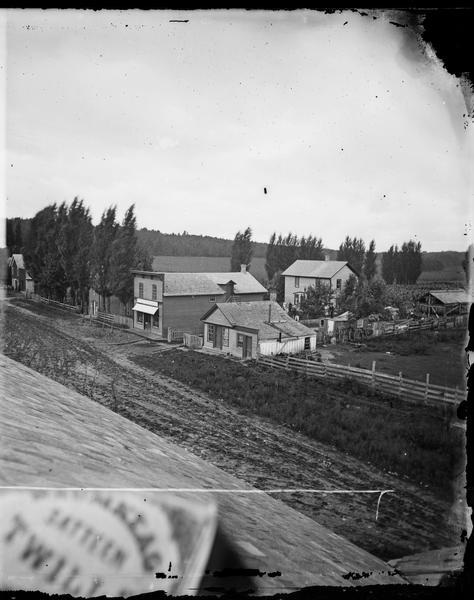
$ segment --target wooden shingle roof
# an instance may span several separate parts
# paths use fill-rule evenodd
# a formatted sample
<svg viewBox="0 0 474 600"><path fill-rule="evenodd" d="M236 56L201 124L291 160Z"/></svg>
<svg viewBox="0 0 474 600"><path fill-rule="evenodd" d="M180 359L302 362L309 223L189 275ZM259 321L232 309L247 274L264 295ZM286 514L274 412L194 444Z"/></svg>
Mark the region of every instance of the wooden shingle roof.
<svg viewBox="0 0 474 600"><path fill-rule="evenodd" d="M355 274L357 274L347 261L338 261L308 260L297 260L281 274L284 276L292 276L313 278L330 279L340 271L344 266L348 266Z"/></svg>
<svg viewBox="0 0 474 600"><path fill-rule="evenodd" d="M225 535L234 542L242 540L242 548L251 548L248 558L251 568L265 572L280 571L282 576L256 581L255 586L263 584L267 594L288 591L312 585L343 586L404 583L403 579L393 574L386 563L267 494L239 494L237 490L255 490L250 485L225 472L184 449L145 429L88 398L0 354L0 374L3 390L0 400L1 419L0 424L0 486L35 486L138 489L134 493L143 506L164 495L143 488L197 489L202 488L233 489L235 493L209 493L197 495L192 492L172 492L178 497L199 501L207 497L218 504L219 520ZM348 573L368 573L361 580L351 579Z"/></svg>
<svg viewBox="0 0 474 600"><path fill-rule="evenodd" d="M249 329L258 331L259 339L264 340L275 339L279 338L281 333L283 338L288 337L296 337L311 336L316 333L301 323L294 320L274 301L257 301L253 302L238 302L218 303L202 317L202 321L207 321L212 323L215 318L216 313L222 314L231 327Z"/></svg>

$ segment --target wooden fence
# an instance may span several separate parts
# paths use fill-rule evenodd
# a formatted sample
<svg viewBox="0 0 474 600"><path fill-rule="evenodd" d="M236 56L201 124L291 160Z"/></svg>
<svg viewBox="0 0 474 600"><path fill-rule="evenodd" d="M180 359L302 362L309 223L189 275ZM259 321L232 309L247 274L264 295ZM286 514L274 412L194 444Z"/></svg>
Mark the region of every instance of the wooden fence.
<svg viewBox="0 0 474 600"><path fill-rule="evenodd" d="M199 336L187 333L183 333L183 341L185 346L188 347L192 349L199 349L203 347L203 338Z"/></svg>
<svg viewBox="0 0 474 600"><path fill-rule="evenodd" d="M114 325L123 327L132 328L133 326L133 319L130 317L122 316L104 312L99 310L94 318L96 321L112 326Z"/></svg>
<svg viewBox="0 0 474 600"><path fill-rule="evenodd" d="M341 326L336 327L332 333L328 333L318 326L320 320L303 320L300 322L313 329L317 332L318 343L329 344L333 339L338 343L357 342L361 343L370 338L390 336L404 334L426 330L435 330L466 326L467 324L467 315L456 315L458 316L426 319L422 321L410 319L395 321L384 321L374 322L363 327L356 327L348 323Z"/></svg>
<svg viewBox="0 0 474 600"><path fill-rule="evenodd" d="M202 328L188 329L184 329L173 328L169 327L167 333L167 341L169 342L184 341L184 335L187 334L191 335L196 336L202 335Z"/></svg>
<svg viewBox="0 0 474 600"><path fill-rule="evenodd" d="M80 312L80 307L63 303L50 299L35 294L31 294L27 296L27 297L39 302L59 308L67 310L74 312Z"/></svg>
<svg viewBox="0 0 474 600"><path fill-rule="evenodd" d="M298 372L307 376L334 382L340 382L347 379L356 381L373 390L408 401L419 402L430 404L437 404L441 402L456 405L464 398L465 394L463 390L431 384L428 375L425 382L403 378L401 372L398 377L375 371L375 361L372 370L363 369L344 365L317 362L289 356L283 357L258 357L258 363L275 368Z"/></svg>

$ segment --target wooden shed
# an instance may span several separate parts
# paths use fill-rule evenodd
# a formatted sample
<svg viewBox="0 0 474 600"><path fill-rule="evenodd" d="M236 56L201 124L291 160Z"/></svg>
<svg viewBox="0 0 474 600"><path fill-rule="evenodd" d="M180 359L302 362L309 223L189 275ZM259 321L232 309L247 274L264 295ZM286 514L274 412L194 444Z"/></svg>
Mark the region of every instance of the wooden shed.
<svg viewBox="0 0 474 600"><path fill-rule="evenodd" d="M462 289L452 289L450 290L432 290L421 296L418 302L418 310L424 315L437 317L450 315L465 314L468 312L469 296L466 290Z"/></svg>

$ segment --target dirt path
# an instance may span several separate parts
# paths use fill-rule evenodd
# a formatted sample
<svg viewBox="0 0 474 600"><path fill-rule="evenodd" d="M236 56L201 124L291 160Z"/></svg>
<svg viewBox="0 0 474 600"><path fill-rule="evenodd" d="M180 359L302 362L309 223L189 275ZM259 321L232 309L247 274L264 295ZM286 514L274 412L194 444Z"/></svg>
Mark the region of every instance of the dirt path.
<svg viewBox="0 0 474 600"><path fill-rule="evenodd" d="M459 518L450 513L452 507L422 489L284 427L259 417L247 415L183 384L136 365L130 358L137 354L151 354L159 361L160 351L166 351L167 345L152 344L127 333L98 327L73 315L25 302L11 302L7 315L6 351L15 359L15 337L23 326L43 350L35 353L47 358L30 365L69 386L116 410L133 421L189 450L228 472L261 489L278 488L296 488L334 490L391 489L395 492L384 495L380 503L379 518L375 520L378 495L357 493L347 494L279 494L282 501L383 559L389 559L424 550L458 544L462 526ZM64 353L77 358L73 366L66 361L66 369L57 368Z"/></svg>

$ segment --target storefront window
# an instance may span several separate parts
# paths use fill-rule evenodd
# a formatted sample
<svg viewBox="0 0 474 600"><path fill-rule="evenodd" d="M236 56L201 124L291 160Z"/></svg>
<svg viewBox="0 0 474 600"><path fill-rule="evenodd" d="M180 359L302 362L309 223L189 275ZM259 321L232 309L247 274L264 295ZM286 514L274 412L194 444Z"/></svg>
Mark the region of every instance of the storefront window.
<svg viewBox="0 0 474 600"><path fill-rule="evenodd" d="M141 312L137 312L137 322L139 323L143 323L143 313Z"/></svg>

